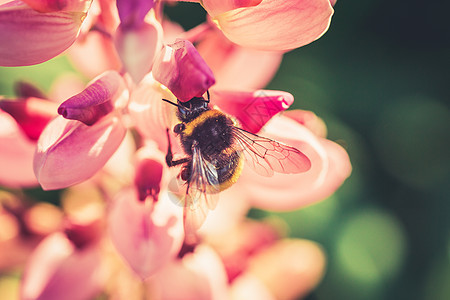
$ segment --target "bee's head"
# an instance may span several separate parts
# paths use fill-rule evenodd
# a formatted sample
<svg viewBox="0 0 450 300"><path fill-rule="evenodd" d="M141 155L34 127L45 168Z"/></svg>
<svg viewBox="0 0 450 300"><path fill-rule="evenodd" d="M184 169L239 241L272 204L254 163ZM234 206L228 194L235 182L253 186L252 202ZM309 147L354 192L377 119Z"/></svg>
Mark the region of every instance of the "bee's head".
<svg viewBox="0 0 450 300"><path fill-rule="evenodd" d="M207 91L207 99L200 97L194 97L188 101L185 102L177 101L177 104L171 101L166 99L162 99L162 100L175 106L178 108L177 117L183 122L188 122L194 119L199 116L203 112L209 110L208 104L210 103L209 96L209 91Z"/></svg>
<svg viewBox="0 0 450 300"><path fill-rule="evenodd" d="M178 111L177 116L184 122L188 122L194 119L200 115L203 112L209 109L208 106L209 101L205 99L202 97L195 97L190 100L185 102L182 102L178 100Z"/></svg>

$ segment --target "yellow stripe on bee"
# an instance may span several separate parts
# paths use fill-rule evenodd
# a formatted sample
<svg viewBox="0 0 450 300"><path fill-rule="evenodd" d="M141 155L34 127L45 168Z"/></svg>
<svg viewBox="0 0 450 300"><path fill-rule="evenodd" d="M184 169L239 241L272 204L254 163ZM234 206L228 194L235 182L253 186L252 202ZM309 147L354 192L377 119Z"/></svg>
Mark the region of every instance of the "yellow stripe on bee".
<svg viewBox="0 0 450 300"><path fill-rule="evenodd" d="M235 170L230 178L227 180L221 183L220 184L218 190L221 191L222 191L228 188L237 182L242 172L244 164L244 160L242 156L240 156L239 159L238 164L235 169Z"/></svg>
<svg viewBox="0 0 450 300"><path fill-rule="evenodd" d="M190 122L185 124L185 128L183 132L184 135L188 136L192 135L192 134L195 129L195 128L204 123L207 119L222 116L225 114L217 110L213 109L212 110L208 110L199 115L199 116Z"/></svg>

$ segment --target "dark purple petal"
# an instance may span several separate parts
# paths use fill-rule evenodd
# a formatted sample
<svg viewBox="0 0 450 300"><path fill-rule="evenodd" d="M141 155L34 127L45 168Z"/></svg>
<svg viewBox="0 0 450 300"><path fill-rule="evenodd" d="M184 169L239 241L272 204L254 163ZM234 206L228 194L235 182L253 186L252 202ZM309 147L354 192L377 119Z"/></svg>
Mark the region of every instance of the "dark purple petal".
<svg viewBox="0 0 450 300"><path fill-rule="evenodd" d="M117 0L116 4L118 9L119 17L123 26L127 26L134 27L140 26L143 22L146 15L154 5L154 0Z"/></svg>
<svg viewBox="0 0 450 300"><path fill-rule="evenodd" d="M77 120L87 125L92 125L102 117L111 112L114 108L114 102L113 104L114 97L117 93L122 82L121 76L116 71L108 71L102 75L84 90L80 93L70 98L61 104L58 109L58 114L62 115L65 119Z"/></svg>
<svg viewBox="0 0 450 300"><path fill-rule="evenodd" d="M153 74L155 79L167 87L180 101L184 102L188 101L194 97L201 97L215 82L214 76L211 70L192 44L186 40L177 40L174 44L168 45L164 48L156 58L153 68Z"/></svg>
<svg viewBox="0 0 450 300"><path fill-rule="evenodd" d="M43 92L38 88L32 84L28 82L22 81L17 81L14 86L14 90L16 94L19 98L24 98L33 97L37 98L46 99L47 98Z"/></svg>

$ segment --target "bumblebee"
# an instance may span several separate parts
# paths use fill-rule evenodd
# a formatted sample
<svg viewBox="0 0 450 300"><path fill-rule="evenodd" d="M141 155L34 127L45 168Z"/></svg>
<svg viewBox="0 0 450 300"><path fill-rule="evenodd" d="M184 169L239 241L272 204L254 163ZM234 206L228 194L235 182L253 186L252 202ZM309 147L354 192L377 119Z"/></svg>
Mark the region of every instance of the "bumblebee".
<svg viewBox="0 0 450 300"><path fill-rule="evenodd" d="M285 173L298 173L308 171L311 164L309 159L297 149L270 139L253 134L238 127L233 119L218 109L210 108L209 92L207 92L207 100L203 97L195 97L186 102L177 101L177 103L164 99L162 100L178 107L177 116L180 122L173 128L173 132L178 135L186 157L174 161L169 132L167 128L168 146L166 162L169 167L183 165L179 176L187 185L184 197L184 223L186 235L193 233L201 226L207 215L208 211L215 208L217 199L214 195L228 188L238 180L244 166L244 162L259 174L265 176L272 176L274 172Z"/></svg>

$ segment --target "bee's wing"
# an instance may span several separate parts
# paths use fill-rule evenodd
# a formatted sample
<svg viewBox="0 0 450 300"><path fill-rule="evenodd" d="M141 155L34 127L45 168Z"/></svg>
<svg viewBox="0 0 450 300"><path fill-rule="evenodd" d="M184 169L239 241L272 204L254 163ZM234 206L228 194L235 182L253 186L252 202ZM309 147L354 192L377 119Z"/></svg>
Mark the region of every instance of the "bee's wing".
<svg viewBox="0 0 450 300"><path fill-rule="evenodd" d="M214 166L203 157L199 149L194 146L193 149L191 175L187 183L187 187L184 202L184 225L187 239L195 235L196 230L202 225L206 218L209 210L214 209L216 206L218 198L219 185L217 172Z"/></svg>
<svg viewBox="0 0 450 300"><path fill-rule="evenodd" d="M235 141L234 144L237 149L243 153L246 163L259 174L265 176L272 176L274 172L283 173L299 173L308 171L311 167L311 163L308 157L296 148L283 144L274 140L256 135L237 127L233 127L233 133Z"/></svg>

